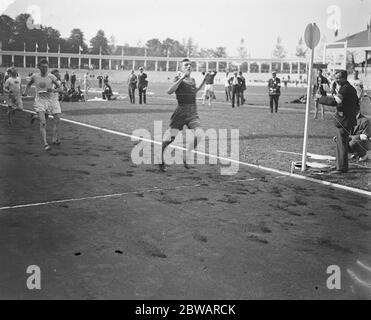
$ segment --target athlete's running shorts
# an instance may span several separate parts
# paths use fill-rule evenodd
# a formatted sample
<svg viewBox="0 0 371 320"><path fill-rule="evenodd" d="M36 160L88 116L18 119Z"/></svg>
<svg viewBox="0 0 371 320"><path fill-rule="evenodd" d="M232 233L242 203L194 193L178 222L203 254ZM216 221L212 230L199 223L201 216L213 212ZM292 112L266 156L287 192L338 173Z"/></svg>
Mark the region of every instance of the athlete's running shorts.
<svg viewBox="0 0 371 320"><path fill-rule="evenodd" d="M18 95L16 96L9 96L8 105L8 106L14 110L19 110L23 111L23 104L22 97Z"/></svg>
<svg viewBox="0 0 371 320"><path fill-rule="evenodd" d="M209 84L205 86L205 92L209 91L210 92L214 92L214 85L213 84Z"/></svg>
<svg viewBox="0 0 371 320"><path fill-rule="evenodd" d="M179 105L176 109L171 118L170 128L172 129L183 130L183 127L186 126L190 129L195 129L200 127L201 125L199 116L197 110L197 106L193 104L191 105Z"/></svg>
<svg viewBox="0 0 371 320"><path fill-rule="evenodd" d="M43 112L48 113L52 115L61 114L61 109L59 101L52 96L51 97L47 99L43 99L35 98L35 103L34 107L36 112Z"/></svg>

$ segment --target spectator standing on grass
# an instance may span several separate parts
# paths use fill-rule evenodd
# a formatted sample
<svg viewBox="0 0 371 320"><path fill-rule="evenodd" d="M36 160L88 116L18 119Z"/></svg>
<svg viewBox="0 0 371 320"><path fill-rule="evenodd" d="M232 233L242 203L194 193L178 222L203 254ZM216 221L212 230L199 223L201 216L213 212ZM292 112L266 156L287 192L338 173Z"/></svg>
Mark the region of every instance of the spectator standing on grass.
<svg viewBox="0 0 371 320"><path fill-rule="evenodd" d="M75 89L76 79L77 81L76 77L75 72L72 72L71 79L71 89Z"/></svg>
<svg viewBox="0 0 371 320"><path fill-rule="evenodd" d="M242 80L238 75L238 73L237 71L234 72L234 76L229 79L232 89L232 108L235 108L235 104L237 103L237 107L241 106L240 105L241 92Z"/></svg>
<svg viewBox="0 0 371 320"><path fill-rule="evenodd" d="M327 95L327 93L326 89L330 87L330 84L327 78L326 79L323 75L322 69L318 69L318 74L316 78L316 81L313 88L313 93L315 100L315 108L314 119L318 119L318 113L320 108L319 99L320 98ZM325 113L325 109L323 105L321 105L321 118L323 121Z"/></svg>
<svg viewBox="0 0 371 320"><path fill-rule="evenodd" d="M275 109L276 114L278 112L279 102L279 98L281 94L281 82L279 78L278 79L277 74L274 70L274 72L272 72L272 77L268 82L268 86L270 102L270 107L271 113L273 113Z"/></svg>
<svg viewBox="0 0 371 320"><path fill-rule="evenodd" d="M148 84L147 78L147 74L145 73L144 72L144 68L142 67L139 68L138 82L139 100L139 104L145 103L143 104L146 104L147 103L146 98L146 92Z"/></svg>
<svg viewBox="0 0 371 320"><path fill-rule="evenodd" d="M67 87L69 86L70 80L70 76L67 70L64 76L64 81Z"/></svg>
<svg viewBox="0 0 371 320"><path fill-rule="evenodd" d="M227 71L226 76L224 80L225 91L226 97L226 102L228 102L232 100L231 93L231 85L229 77L229 73Z"/></svg>
<svg viewBox="0 0 371 320"><path fill-rule="evenodd" d="M88 96L88 94L90 87L89 72L86 72L83 77L84 91L87 98Z"/></svg>
<svg viewBox="0 0 371 320"><path fill-rule="evenodd" d="M352 85L347 80L348 75L346 70L340 70L335 73L335 81L337 85L333 96L324 96L319 99L320 104L336 107L336 112L334 116L335 120L335 125L337 129L336 142L336 170L331 173L338 174L346 173L348 169L349 138L351 131L357 124L356 116L359 109L359 102L356 91Z"/></svg>
<svg viewBox="0 0 371 320"><path fill-rule="evenodd" d="M103 89L103 77L104 76L100 75L97 77L100 90L102 87Z"/></svg>
<svg viewBox="0 0 371 320"><path fill-rule="evenodd" d="M288 79L285 79L283 76L283 79L285 91L287 91L288 83Z"/></svg>
<svg viewBox="0 0 371 320"><path fill-rule="evenodd" d="M136 77L135 72L136 71L132 70L130 76L129 74L128 82L127 80L128 86L129 96L131 104L135 104L135 92L137 88L137 84L138 80L137 75Z"/></svg>
<svg viewBox="0 0 371 320"><path fill-rule="evenodd" d="M241 105L244 105L246 101L245 99L245 95L244 93L246 90L247 89L246 84L246 80L244 76L243 75L242 71L239 72L239 77L240 77L242 81L241 86Z"/></svg>

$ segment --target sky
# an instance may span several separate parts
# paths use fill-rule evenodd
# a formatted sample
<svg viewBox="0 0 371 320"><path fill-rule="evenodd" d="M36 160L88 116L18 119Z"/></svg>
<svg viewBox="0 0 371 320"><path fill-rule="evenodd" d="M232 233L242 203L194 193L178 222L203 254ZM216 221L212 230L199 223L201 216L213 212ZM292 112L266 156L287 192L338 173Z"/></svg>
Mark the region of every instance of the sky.
<svg viewBox="0 0 371 320"><path fill-rule="evenodd" d="M371 17L371 0L183 0L77 0L0 0L0 10L14 18L18 14L33 8L40 12L40 24L54 27L60 31L63 37L68 37L72 28L82 28L88 43L99 29L103 29L108 37L114 36L118 45L127 43L134 46L140 43L144 44L148 39L157 38L163 40L168 37L179 40L190 37L201 47L215 48L219 46L227 47L227 53L231 56L237 55L237 49L240 45L241 38L244 38L248 53L254 58L270 58L278 36L282 38L284 47L289 54L294 54L299 39L303 34L307 23L316 22L322 33L330 42L366 29ZM341 24L338 38L334 38L334 30L328 29L328 23L335 15ZM326 12L330 6L337 6L339 14Z"/></svg>

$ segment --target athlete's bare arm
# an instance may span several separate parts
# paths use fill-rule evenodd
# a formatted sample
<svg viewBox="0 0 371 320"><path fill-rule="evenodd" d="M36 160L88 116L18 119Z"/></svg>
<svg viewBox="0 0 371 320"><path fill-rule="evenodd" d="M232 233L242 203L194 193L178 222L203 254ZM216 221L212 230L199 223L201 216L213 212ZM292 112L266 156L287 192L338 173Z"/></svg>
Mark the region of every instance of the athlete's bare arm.
<svg viewBox="0 0 371 320"><path fill-rule="evenodd" d="M24 91L23 96L27 96L28 94L28 92L31 87L34 83L34 78L31 78L31 79L27 85Z"/></svg>
<svg viewBox="0 0 371 320"><path fill-rule="evenodd" d="M187 76L187 74L185 73L175 82L174 83L168 90L167 93L170 95L174 93L178 88L181 83Z"/></svg>
<svg viewBox="0 0 371 320"><path fill-rule="evenodd" d="M52 80L52 83L55 85L55 89L52 89L52 92L57 93L62 92L62 89L58 82L54 80Z"/></svg>
<svg viewBox="0 0 371 320"><path fill-rule="evenodd" d="M9 83L6 83L4 87L4 92L7 94L11 94L10 89Z"/></svg>

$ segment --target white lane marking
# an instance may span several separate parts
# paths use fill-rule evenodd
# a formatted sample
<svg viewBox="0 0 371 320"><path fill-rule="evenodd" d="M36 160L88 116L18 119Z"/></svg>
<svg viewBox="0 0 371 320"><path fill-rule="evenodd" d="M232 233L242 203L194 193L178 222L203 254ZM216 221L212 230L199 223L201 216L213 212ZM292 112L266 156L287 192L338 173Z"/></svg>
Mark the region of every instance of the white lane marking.
<svg viewBox="0 0 371 320"><path fill-rule="evenodd" d="M60 204L72 202L77 202L89 200L97 200L104 199L121 197L129 195L158 192L159 191L170 191L182 189L191 188L203 187L203 184L196 184L194 185L188 185L178 186L166 188L156 188L137 191L128 192L103 195L86 197L78 198L74 198L59 200L50 201L37 203L25 204L9 206L4 207L0 207L0 211L16 209L45 206L47 205ZM225 181L225 183L232 183L241 182L254 181L257 179L253 178L251 179L244 179L228 181Z"/></svg>
<svg viewBox="0 0 371 320"><path fill-rule="evenodd" d="M74 198L59 200L36 203L19 205L3 207L0 208L0 211L4 210L24 208L42 206L56 204L60 204L70 202L76 202L88 200L107 199L107 198L120 197L128 195L132 195L144 193L149 193L159 191L168 191L177 189L181 189L195 187L200 187L202 184L198 184L194 185L180 186L169 188L155 188L146 190L121 193L110 194L97 196L93 196L80 198Z"/></svg>
<svg viewBox="0 0 371 320"><path fill-rule="evenodd" d="M252 164L214 155L204 153L199 151L193 150L193 153L224 161L241 165L281 175L282 176L286 176L327 186L364 195L371 197L371 192L364 190L326 181L316 179L292 173L257 165ZM117 131L103 128L91 125L76 121L61 118L61 121L104 132L133 139L140 141L150 142L155 144L162 145L162 143L157 141L151 140ZM187 148L176 146L169 145L173 148L178 149L185 151ZM33 111L25 110L26 112L35 114Z"/></svg>
<svg viewBox="0 0 371 320"><path fill-rule="evenodd" d="M360 261L356 261L358 262L356 263L364 269L370 272L371 272L371 267L370 267L366 265Z"/></svg>
<svg viewBox="0 0 371 320"><path fill-rule="evenodd" d="M370 288L371 288L371 283L367 283L367 282L359 278L352 270L348 269L347 268L347 272L352 279L357 283L365 287Z"/></svg>
<svg viewBox="0 0 371 320"><path fill-rule="evenodd" d="M202 152L195 150L191 151L196 154L201 155L220 160L245 166L252 168L263 170L269 172L278 174L282 176L287 176L328 186L364 195L371 197L371 192L368 191L347 186L320 180L308 177L279 170L252 164L214 155ZM113 130L106 129L91 125L75 121L61 118L61 120L68 123L74 124L93 129L113 134L130 138L143 141L161 145L163 144L160 142L142 138L140 137L127 134ZM173 148L179 149L184 151L187 148L176 146L170 146Z"/></svg>

